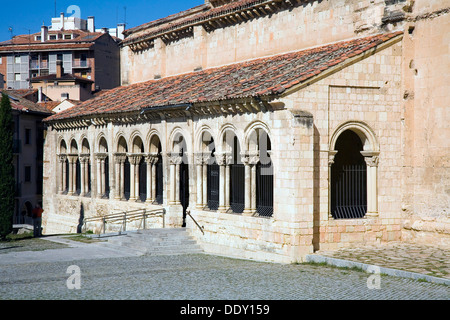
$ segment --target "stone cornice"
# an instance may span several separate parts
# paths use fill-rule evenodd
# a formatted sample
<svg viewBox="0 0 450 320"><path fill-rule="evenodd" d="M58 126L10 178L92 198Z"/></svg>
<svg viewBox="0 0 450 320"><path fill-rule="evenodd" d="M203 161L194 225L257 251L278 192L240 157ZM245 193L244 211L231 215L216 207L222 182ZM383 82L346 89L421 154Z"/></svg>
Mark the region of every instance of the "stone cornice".
<svg viewBox="0 0 450 320"><path fill-rule="evenodd" d="M193 27L201 25L208 32L217 29L276 13L280 10L285 10L301 4L304 0L256 0L254 1L242 1L242 4L237 3L235 4L231 3L220 7L210 9L209 11L201 12L185 18L160 25L156 28L150 25L149 28L155 29L140 36L130 37L121 43L125 46L129 46L131 50L136 51L144 50L150 48L155 38L160 38L167 43L174 41L193 34ZM144 31L141 28L140 32Z"/></svg>
<svg viewBox="0 0 450 320"><path fill-rule="evenodd" d="M284 109L284 104L277 102L270 102L274 97L268 96L264 99L260 98L244 99L233 99L225 101L215 101L211 102L197 103L188 108L184 105L177 108L171 106L155 108L151 108L137 112L129 113L105 114L101 114L76 118L49 121L48 124L58 131L85 128L92 126L97 127L103 127L108 125L109 123L121 125L134 124L156 121L157 122L166 119L183 118L193 116L219 116L236 115L248 113L269 112L277 110Z"/></svg>

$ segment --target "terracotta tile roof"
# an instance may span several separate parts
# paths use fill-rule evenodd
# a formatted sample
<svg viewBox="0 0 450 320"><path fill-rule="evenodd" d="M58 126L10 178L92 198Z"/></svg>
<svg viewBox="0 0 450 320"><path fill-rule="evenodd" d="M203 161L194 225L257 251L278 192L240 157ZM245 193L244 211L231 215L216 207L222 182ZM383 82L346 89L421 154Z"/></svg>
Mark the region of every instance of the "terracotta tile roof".
<svg viewBox="0 0 450 320"><path fill-rule="evenodd" d="M53 116L48 119L49 121L87 116L138 111L143 109L188 103L193 104L197 103L256 97L280 95L288 89L305 81L351 58L363 53L389 40L402 34L402 32L395 32L335 43L305 50L251 60L230 65L149 81L111 89L106 93Z"/></svg>
<svg viewBox="0 0 450 320"><path fill-rule="evenodd" d="M61 103L60 101L48 101L44 102L36 103L41 107L45 108L50 113L54 113L53 110L53 109Z"/></svg>
<svg viewBox="0 0 450 320"><path fill-rule="evenodd" d="M48 40L42 43L40 40L36 40L36 36L40 36L41 32L28 35L19 35L10 40L0 42L0 52L15 50L16 51L42 50L61 49L77 49L75 48L86 49L94 45L95 41L104 34L100 32L91 33L83 30L67 30L65 31L48 31L48 35L59 34L73 34L77 36L73 39L66 39Z"/></svg>
<svg viewBox="0 0 450 320"><path fill-rule="evenodd" d="M22 98L22 93L21 91L17 92L14 91L16 90L3 90L3 93L7 94L10 98L11 106L13 110L16 110L22 112L35 112L49 115L53 113L46 108L46 107L39 104L33 102L23 97Z"/></svg>

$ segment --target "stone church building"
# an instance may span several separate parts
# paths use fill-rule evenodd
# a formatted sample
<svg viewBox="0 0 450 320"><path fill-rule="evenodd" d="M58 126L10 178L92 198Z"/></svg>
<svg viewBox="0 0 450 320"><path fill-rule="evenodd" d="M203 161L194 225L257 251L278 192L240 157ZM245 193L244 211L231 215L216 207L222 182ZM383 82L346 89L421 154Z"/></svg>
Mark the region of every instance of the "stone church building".
<svg viewBox="0 0 450 320"><path fill-rule="evenodd" d="M164 209L164 226L172 228L185 227L208 252L267 261L286 262L302 261L306 255L315 251L399 241L419 242L450 246L449 200L450 196L449 146L450 134L450 3L445 0L335 0L210 0L197 7L127 30L121 49L121 86L46 119L48 128L44 153L44 233L76 233L83 218L102 216L119 211ZM159 217L149 222L152 227L163 227Z"/></svg>

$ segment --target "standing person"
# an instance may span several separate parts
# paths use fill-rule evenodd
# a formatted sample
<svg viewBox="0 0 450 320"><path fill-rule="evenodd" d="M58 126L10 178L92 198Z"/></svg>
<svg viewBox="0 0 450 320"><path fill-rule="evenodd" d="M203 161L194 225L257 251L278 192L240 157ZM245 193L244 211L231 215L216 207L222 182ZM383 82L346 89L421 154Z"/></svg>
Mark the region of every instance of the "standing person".
<svg viewBox="0 0 450 320"><path fill-rule="evenodd" d="M34 237L39 237L42 235L41 232L42 214L44 210L41 208L39 204L37 204L33 210L32 212L33 216L33 225Z"/></svg>

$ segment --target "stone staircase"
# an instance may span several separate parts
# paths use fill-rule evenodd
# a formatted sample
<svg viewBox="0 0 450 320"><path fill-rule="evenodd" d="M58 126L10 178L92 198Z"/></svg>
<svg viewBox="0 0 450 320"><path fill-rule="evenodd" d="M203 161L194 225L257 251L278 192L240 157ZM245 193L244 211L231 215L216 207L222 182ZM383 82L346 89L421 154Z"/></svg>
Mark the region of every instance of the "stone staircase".
<svg viewBox="0 0 450 320"><path fill-rule="evenodd" d="M149 255L173 255L182 254L203 253L203 251L193 238L189 236L184 228L162 228L160 229L153 229L133 231L128 231L124 234L108 238L108 243L114 245L123 247Z"/></svg>

